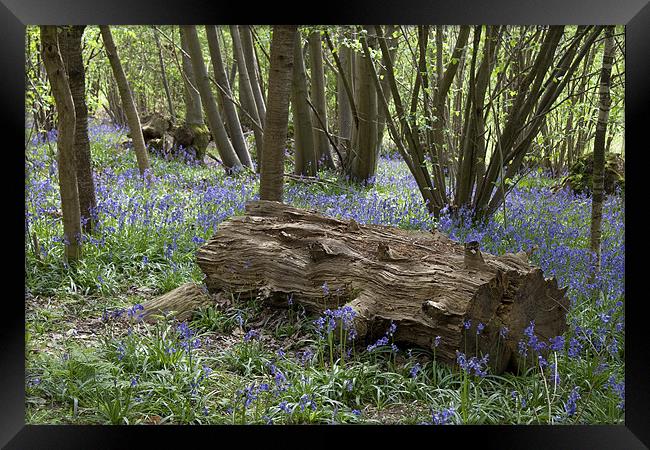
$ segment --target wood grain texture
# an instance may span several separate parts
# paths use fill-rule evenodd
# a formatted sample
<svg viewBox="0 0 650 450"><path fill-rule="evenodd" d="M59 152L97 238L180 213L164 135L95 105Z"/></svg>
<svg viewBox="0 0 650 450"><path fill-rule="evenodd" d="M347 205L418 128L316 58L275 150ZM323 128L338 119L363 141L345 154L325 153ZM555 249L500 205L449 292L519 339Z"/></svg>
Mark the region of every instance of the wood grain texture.
<svg viewBox="0 0 650 450"><path fill-rule="evenodd" d="M205 282L209 291L231 293L241 299L260 296L272 305L283 306L289 293L309 311L318 312L348 304L357 312L356 326L361 342L370 342L384 334L392 320L398 325L394 338L397 343L430 348L436 336L442 336L436 355L439 360L451 364L456 361L456 349L474 356L478 342L479 353L489 353L492 369L498 373L517 364L517 345L530 321L535 320L535 333L544 340L563 333L566 327L565 318L569 302L555 280L545 278L541 270L530 265L525 254L495 256L478 251L468 260L468 249L439 232L410 231L378 225L360 225L353 221L339 220L272 201L256 201L246 204L246 215L233 217L221 224L216 234L197 251L197 262L206 277ZM504 326L510 330L506 340L499 338L499 330ZM476 339L476 324L485 323L484 331ZM467 331L463 327L465 319L473 324ZM477 264L478 255L483 259Z"/></svg>

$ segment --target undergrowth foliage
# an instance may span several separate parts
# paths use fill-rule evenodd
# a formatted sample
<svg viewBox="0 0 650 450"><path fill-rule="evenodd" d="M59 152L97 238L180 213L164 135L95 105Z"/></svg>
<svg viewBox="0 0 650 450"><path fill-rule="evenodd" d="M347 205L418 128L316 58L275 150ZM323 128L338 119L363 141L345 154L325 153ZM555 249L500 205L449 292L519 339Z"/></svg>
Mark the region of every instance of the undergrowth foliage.
<svg viewBox="0 0 650 450"><path fill-rule="evenodd" d="M381 157L375 185L359 186L339 180L325 171L319 175L328 183L289 182L285 195L286 202L362 223L382 224L414 229L437 228L458 241L480 241L482 250L496 254L537 248L530 259L567 289L571 304L566 335L540 340L531 321L518 350L527 359L519 374L494 375L488 370L489 355L458 353L455 368L436 363L437 338L430 349L402 349L393 340L396 324L388 324L384 335L375 342L357 342L353 310L344 307L313 318L288 296L286 309L269 311L260 301L233 298L230 307L201 309L188 324L163 317L154 325L142 323L140 302L190 281L200 282L203 276L194 261L195 250L216 231L220 222L243 211L246 201L257 198L258 178L245 172L227 178L219 168L196 164L186 153L176 159L152 157L153 180L145 186L137 171L134 154L119 147L126 130L92 125L91 144L98 205L93 214L95 233L83 236L83 259L71 266L64 263L54 138L27 147L25 217L26 285L27 423L190 423L201 424L380 423L442 424L487 423L622 423L624 419L624 201L620 195L609 197L604 205L602 269L598 277L591 276L588 247L591 198L566 191L552 192L553 181L540 174L528 175L509 196L504 207L486 223L473 225L466 214L444 215L437 223L428 215L414 181L402 161L388 156ZM466 324L466 331L481 339L482 324ZM323 295L337 295L324 284Z"/></svg>

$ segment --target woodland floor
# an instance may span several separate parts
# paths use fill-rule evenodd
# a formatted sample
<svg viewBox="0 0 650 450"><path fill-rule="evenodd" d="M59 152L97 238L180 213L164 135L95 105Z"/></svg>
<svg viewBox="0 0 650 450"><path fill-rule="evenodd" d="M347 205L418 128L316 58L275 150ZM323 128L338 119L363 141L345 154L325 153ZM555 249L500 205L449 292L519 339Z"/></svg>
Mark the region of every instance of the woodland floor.
<svg viewBox="0 0 650 450"><path fill-rule="evenodd" d="M28 145L26 168L26 422L31 424L244 423L401 423L405 424L624 423L624 197L609 196L603 210L603 271L593 285L588 284L588 241L591 198L549 189L556 182L535 171L526 177L509 197L505 207L487 225L476 228L444 217L437 224L429 217L407 167L395 157L382 156L375 184L367 188L337 181L334 175L322 172L323 184L289 180L285 193L286 202L361 222L415 229L437 227L458 241L479 240L483 250L497 254L539 246L531 260L570 289L569 330L548 359L521 369L523 373L479 376L435 363L435 349L406 349L393 347L390 334L376 346L343 349L321 337L315 319L294 305L285 310L269 310L256 301L240 302L235 298L218 308L205 309L187 325L164 319L154 326L137 321L138 304L189 281L201 282L202 275L194 261L195 249L211 236L220 222L242 211L246 201L257 198L258 178L244 173L227 179L219 168L178 160L151 159L156 180L146 189L139 178L133 154L118 147L125 132L102 126L91 126L91 142L98 197L97 232L85 238L83 261L70 268L63 263L54 141ZM522 352L535 352L523 341ZM476 333L475 323L467 332Z"/></svg>

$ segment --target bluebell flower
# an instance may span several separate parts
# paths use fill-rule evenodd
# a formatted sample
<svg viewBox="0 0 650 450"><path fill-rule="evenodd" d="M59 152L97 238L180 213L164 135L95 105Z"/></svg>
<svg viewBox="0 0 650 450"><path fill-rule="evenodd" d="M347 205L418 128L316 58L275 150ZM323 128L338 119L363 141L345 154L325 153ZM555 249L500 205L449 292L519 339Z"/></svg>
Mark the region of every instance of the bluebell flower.
<svg viewBox="0 0 650 450"><path fill-rule="evenodd" d="M565 344L565 340L564 336L557 336L549 339L551 346L550 344L550 349L553 351L562 351L564 348Z"/></svg>
<svg viewBox="0 0 650 450"><path fill-rule="evenodd" d="M617 406L619 409L624 410L625 408L625 382L623 381L617 384L615 377L611 376L608 381L609 386L618 396L620 401Z"/></svg>
<svg viewBox="0 0 650 450"><path fill-rule="evenodd" d="M575 414L577 407L577 401L581 398L579 394L579 389L576 385L571 391L567 400L564 404L565 411L568 416L572 416Z"/></svg>
<svg viewBox="0 0 650 450"><path fill-rule="evenodd" d="M455 409L453 407L446 409L444 409L438 412L432 410L432 425L441 425L448 424L453 416Z"/></svg>
<svg viewBox="0 0 650 450"><path fill-rule="evenodd" d="M260 337L260 333L256 330L252 329L245 334L244 339L245 342L249 342L249 341L257 339Z"/></svg>
<svg viewBox="0 0 650 450"><path fill-rule="evenodd" d="M481 358L475 357L475 356L468 359L465 354L457 350L456 351L457 363L461 369L469 374L473 374L480 377L485 377L487 374L487 366L489 359L489 355L485 355Z"/></svg>

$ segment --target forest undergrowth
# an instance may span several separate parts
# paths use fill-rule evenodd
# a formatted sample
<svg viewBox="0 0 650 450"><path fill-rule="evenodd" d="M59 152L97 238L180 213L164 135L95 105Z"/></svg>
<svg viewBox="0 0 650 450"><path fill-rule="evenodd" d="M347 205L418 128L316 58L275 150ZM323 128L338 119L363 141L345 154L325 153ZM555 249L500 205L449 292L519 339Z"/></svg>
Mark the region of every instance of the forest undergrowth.
<svg viewBox="0 0 650 450"><path fill-rule="evenodd" d="M566 334L544 342L534 337L534 322L527 329L528 341L521 341L518 350L529 358L518 374L491 374L482 355L459 355L455 368L435 362L436 345L428 349L403 348L393 340L394 324L378 342L357 343L350 310L340 308L317 318L306 313L288 297L286 309L269 309L259 299L246 302L233 298L224 306L204 309L188 323L165 318L153 325L138 320L142 302L190 281L201 282L202 274L194 260L197 247L210 238L222 221L243 211L246 201L258 198L258 177L245 172L227 178L220 167L196 164L190 156L171 159L151 157L153 178L147 183L139 176L133 153L119 146L127 131L93 124L90 134L97 199L94 234L83 236L83 259L70 266L64 263L55 137L45 142L31 141L27 147L25 191L26 423L121 424L245 424L348 423L455 424L618 424L624 422L624 196L608 196L603 209L602 269L598 277L591 277L588 246L591 197L551 188L558 182L537 171L522 179L499 212L484 225L472 225L467 217L453 219L447 213L437 222L428 214L412 176L400 158L383 155L374 184L363 186L337 181L336 175L321 171L322 183L287 180L285 202L364 223L388 225L411 229L439 229L460 242L478 240L483 250L495 254L537 248L530 259L567 289L571 303ZM465 332L481 339L482 324L467 323Z"/></svg>

